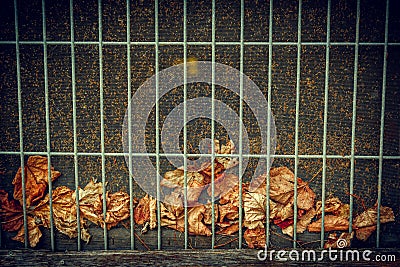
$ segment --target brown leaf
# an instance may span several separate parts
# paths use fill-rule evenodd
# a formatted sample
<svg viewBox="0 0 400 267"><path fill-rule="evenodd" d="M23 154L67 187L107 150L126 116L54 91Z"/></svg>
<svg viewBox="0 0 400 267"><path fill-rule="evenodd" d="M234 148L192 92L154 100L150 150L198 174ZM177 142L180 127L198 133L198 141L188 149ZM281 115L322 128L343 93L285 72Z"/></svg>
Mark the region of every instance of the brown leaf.
<svg viewBox="0 0 400 267"><path fill-rule="evenodd" d="M327 231L343 231L348 230L349 224L348 218L342 217L337 216L329 214L325 216L324 221L324 230ZM313 232L320 232L321 228L322 218L308 225L308 231Z"/></svg>
<svg viewBox="0 0 400 267"><path fill-rule="evenodd" d="M331 233L328 237L328 239L324 246L325 249L332 248L343 248L350 247L351 243L352 238L353 240L354 232L350 233L346 232L343 232L338 238L336 233Z"/></svg>
<svg viewBox="0 0 400 267"><path fill-rule="evenodd" d="M219 209L218 207L219 213L219 222L223 223L222 222L226 219L227 220L234 220L238 219L239 215L239 210L238 206L234 205L234 203L228 202L227 204L223 205L219 205Z"/></svg>
<svg viewBox="0 0 400 267"><path fill-rule="evenodd" d="M3 190L0 190L0 205L1 203L0 212L0 219L3 231L18 231L23 225L23 211L21 206L18 201L14 200L15 199L9 200L8 197L8 193Z"/></svg>
<svg viewBox="0 0 400 267"><path fill-rule="evenodd" d="M170 171L169 171L165 173L164 178L161 182L161 186L164 186L169 188L182 187L184 186L184 172L183 167ZM195 180L198 184L205 185L204 176L197 172L187 171L187 183L189 187Z"/></svg>
<svg viewBox="0 0 400 267"><path fill-rule="evenodd" d="M325 201L325 213L332 213L338 210L342 204L342 202L336 197L332 197L334 198L330 198ZM322 213L322 201L317 201L316 206L316 211L317 215L321 215Z"/></svg>
<svg viewBox="0 0 400 267"><path fill-rule="evenodd" d="M121 192L111 193L107 192L106 195L107 204L106 217L105 222L107 226L107 229L110 229L115 226L120 222L124 220L129 218L130 214L130 209L129 211L130 203L130 198L128 194L124 192L120 191Z"/></svg>
<svg viewBox="0 0 400 267"><path fill-rule="evenodd" d="M204 223L208 225L211 225L212 223L212 208L211 203L207 203L209 204L203 205L205 206L204 219ZM214 219L216 223L218 220L219 209L219 205L215 204L214 205Z"/></svg>
<svg viewBox="0 0 400 267"><path fill-rule="evenodd" d="M368 226L360 228L356 230L356 237L358 240L365 241L369 238L376 229L378 227L375 225L371 226Z"/></svg>
<svg viewBox="0 0 400 267"><path fill-rule="evenodd" d="M156 199L151 197L150 199L149 206L150 217L149 218L149 223L150 229L154 229L157 225L157 214L156 216L157 201Z"/></svg>
<svg viewBox="0 0 400 267"><path fill-rule="evenodd" d="M138 205L135 207L134 212L134 219L136 224L141 225L150 220L150 199L149 195L146 195L146 196L140 199Z"/></svg>
<svg viewBox="0 0 400 267"><path fill-rule="evenodd" d="M219 179L215 180L214 187L214 195L215 199L217 199L221 196L228 193L233 187L238 186L239 179L236 175L228 173ZM207 192L210 197L212 194L212 188L210 184L207 189Z"/></svg>
<svg viewBox="0 0 400 267"><path fill-rule="evenodd" d="M266 198L263 194L247 192L243 200L244 212L244 220L243 225L248 228L251 229L259 228L263 228L265 223L266 209Z"/></svg>
<svg viewBox="0 0 400 267"><path fill-rule="evenodd" d="M286 204L293 196L294 192L294 174L288 168L284 167L280 167L276 168L271 168L270 173L270 198L275 201L279 203Z"/></svg>
<svg viewBox="0 0 400 267"><path fill-rule="evenodd" d="M244 233L244 238L249 248L265 248L266 243L265 229L263 228L256 228L254 229L247 229Z"/></svg>
<svg viewBox="0 0 400 267"><path fill-rule="evenodd" d="M297 222L297 227L296 232L298 233L302 233L306 230L308 225L310 224L312 219L315 217L316 213L315 209L313 208L309 209L304 215L299 218ZM294 225L292 224L282 230L283 233L293 237L294 227Z"/></svg>
<svg viewBox="0 0 400 267"><path fill-rule="evenodd" d="M201 205L189 208L188 209L188 233L195 235L202 235L211 236L211 230L205 225L206 221L208 222L210 215L204 215L208 212L211 212L211 208L207 209L205 205ZM166 226L173 229L177 230L184 233L184 225L185 220L184 213L181 214L177 217L165 207L163 203L161 203L161 226Z"/></svg>
<svg viewBox="0 0 400 267"><path fill-rule="evenodd" d="M239 221L232 221L228 222L218 223L216 224L221 228L217 233L217 234L224 235L231 235L237 232L238 232L239 228Z"/></svg>
<svg viewBox="0 0 400 267"><path fill-rule="evenodd" d="M294 173L286 167L279 167L277 168L271 168L270 173L270 198L275 201L282 204L286 204L290 202L294 196ZM315 199L316 195L306 182L299 178L297 178L297 207L300 209L308 210L314 206Z"/></svg>
<svg viewBox="0 0 400 267"><path fill-rule="evenodd" d="M353 222L353 226L357 229L358 228L376 225L377 221L377 207L375 204L375 206L368 209L356 217ZM394 215L393 210L389 207L387 207L381 206L380 215L380 222L382 223L393 222L395 218Z"/></svg>
<svg viewBox="0 0 400 267"><path fill-rule="evenodd" d="M53 218L54 224L58 230L62 233L67 235L71 238L75 238L78 234L77 229L77 212L75 198L75 192L67 187L61 186L53 190L53 196L52 200L53 206ZM50 227L50 220L49 195L47 194L43 200L37 205L33 211L34 217L40 219L45 227ZM90 235L85 227L85 222L83 217L80 217L80 221L81 235L81 239L89 243Z"/></svg>
<svg viewBox="0 0 400 267"><path fill-rule="evenodd" d="M188 210L188 219L189 231L191 234L198 235L202 235L211 236L211 230L205 225L204 220L204 214L205 214L207 210L205 206L195 206L197 207L193 207Z"/></svg>
<svg viewBox="0 0 400 267"><path fill-rule="evenodd" d="M28 231L28 235L29 243L31 247L35 247L39 241L42 235L42 234L38 226L35 221L35 219L29 216L27 217ZM21 227L19 231L16 236L11 239L17 241L24 243L25 241L25 232L24 227Z"/></svg>
<svg viewBox="0 0 400 267"><path fill-rule="evenodd" d="M42 199L45 193L46 188L48 184L48 162L46 157L38 156L30 156L25 166L26 204L28 208L33 204ZM23 205L22 190L22 176L21 169L20 167L13 181L14 189L14 198L19 201L21 205ZM58 178L61 174L60 172L56 171L51 166L51 180L53 181Z"/></svg>
<svg viewBox="0 0 400 267"><path fill-rule="evenodd" d="M207 182L203 175L198 172L187 171L187 176L187 195L188 203L193 203L197 202L199 197ZM164 186L170 188L175 188L180 190L183 196L184 180L184 172L183 168L179 168L175 170L167 172L164 176L164 179L160 182L161 186ZM190 207L193 204L189 204Z"/></svg>
<svg viewBox="0 0 400 267"><path fill-rule="evenodd" d="M96 183L95 181L91 180L85 187L84 189L79 188L79 205L80 213L81 217L85 218L98 225L103 227L104 223L103 219L102 196L102 183L100 182ZM73 201L75 201L76 194L72 194Z"/></svg>
<svg viewBox="0 0 400 267"><path fill-rule="evenodd" d="M308 185L308 184L303 181L301 180L303 179L298 178L297 202L297 206L299 209L308 210L312 208L313 208L315 201L316 195L313 191Z"/></svg>
<svg viewBox="0 0 400 267"><path fill-rule="evenodd" d="M377 218L377 205L373 206L357 216L356 217L353 222L353 226L356 232L356 236L358 240L366 241L372 233L376 230ZM390 207L381 206L380 213L380 223L393 222L395 219L393 211Z"/></svg>

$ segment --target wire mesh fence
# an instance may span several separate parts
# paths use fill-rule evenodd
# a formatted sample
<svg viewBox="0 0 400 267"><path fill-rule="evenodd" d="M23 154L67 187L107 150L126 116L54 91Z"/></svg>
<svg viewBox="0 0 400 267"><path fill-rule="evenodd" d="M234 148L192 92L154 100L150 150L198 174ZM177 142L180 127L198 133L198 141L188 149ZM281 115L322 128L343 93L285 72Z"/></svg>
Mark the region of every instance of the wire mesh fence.
<svg viewBox="0 0 400 267"><path fill-rule="evenodd" d="M156 196L161 194L160 183L163 175L173 168L168 157L182 157L185 169L185 200L187 205L187 168L189 159L206 156L213 162L215 158L226 156L212 149L208 154L201 154L197 145L205 138L228 141L225 126L214 119L219 115L213 100L210 109L211 119L201 118L191 121L185 103L179 142L182 154L171 154L164 150L160 134L169 114L180 104L199 97L222 101L239 116L237 151L228 157L238 157L239 191L244 191L243 184L252 179L258 162L273 159L273 166L286 166L293 170L294 176L310 180L319 200L323 203L334 195L350 205L349 229L351 233L353 215L363 212L363 206L392 206L395 218L399 217L400 170L399 85L399 32L400 20L395 1L210 1L16 1L5 1L1 19L0 49L1 74L1 133L0 148L1 188L10 193L13 189L12 181L19 167L23 169L29 155L47 156L48 178L52 165L63 174L56 181L48 180L48 192L50 196L56 187L67 186L74 190L76 210L81 206L79 190L93 179L102 182L103 216L107 213L106 191L126 191L129 196L130 209L127 224L111 229L90 225L91 241L87 244L82 240L80 213L77 211L77 238L70 240L53 227L53 198L49 198L50 228L44 231L38 247L54 250L123 249L244 248L242 198L239 202L239 228L235 235L226 237L217 234L214 206L212 204L211 237L191 236L188 224L188 206L184 207L185 224L182 234L161 227L161 202L157 201L157 228L141 235L141 226L135 225L133 204L136 198L145 194L135 181L134 158L147 157L161 176L155 175ZM212 69L211 83L186 83L190 76L190 63L207 61L225 64L245 74L258 86L273 112L276 129L276 151L271 151L269 137L264 152L259 125L250 104L246 102L245 83L241 74L236 94L216 84L216 70ZM145 128L145 152L138 152L130 145L136 133L130 131L127 150L122 147L122 129L126 114L129 125L136 122L128 108L134 95L148 78L180 63L184 63L183 84L162 95L161 84L155 79L153 104ZM273 247L298 246L300 241L307 247L324 246L328 235L323 228L319 234L293 234L293 238L283 238L279 228L265 220L266 244ZM355 247L398 247L400 223L380 224L380 209L377 210L377 232L365 242L352 242ZM22 189L24 246L12 240L13 234L2 231L1 248L29 247L29 221L26 190ZM244 129L248 133L249 152L243 151ZM214 193L215 171L212 164L211 187ZM294 202L297 203L297 179L294 179ZM25 172L21 172L22 188L26 187ZM267 219L270 211L268 203L265 208ZM294 215L294 229L299 219ZM267 189L270 177L267 171ZM294 204L294 214L299 212Z"/></svg>

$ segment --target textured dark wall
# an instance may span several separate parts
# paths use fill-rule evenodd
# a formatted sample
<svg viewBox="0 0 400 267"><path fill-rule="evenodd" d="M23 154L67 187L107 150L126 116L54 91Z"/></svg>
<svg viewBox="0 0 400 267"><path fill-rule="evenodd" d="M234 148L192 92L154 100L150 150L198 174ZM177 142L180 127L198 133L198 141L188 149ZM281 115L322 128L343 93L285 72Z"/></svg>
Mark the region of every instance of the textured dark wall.
<svg viewBox="0 0 400 267"><path fill-rule="evenodd" d="M379 156L379 146L383 68L383 57L387 58L385 127L384 136L384 155L400 156L400 77L400 46L389 46L387 56L383 52L383 45L362 45L359 50L355 155ZM354 57L354 44L330 46L327 155L351 155L351 142ZM322 154L325 71L325 46L309 45L302 47L300 74L299 154ZM99 58L98 44L75 44L78 152L100 152ZM48 44L48 74L51 140L51 150L58 152L73 152L71 55L69 44ZM39 44L20 44L24 151L46 151L43 45ZM277 154L291 155L295 153L296 45L273 46L272 65L272 98L271 105L277 129ZM122 152L121 129L127 105L127 60L126 45L103 45L104 127L106 152ZM19 151L17 84L15 44L0 43L0 151ZM354 42L356 29L356 1L332 1L330 36L332 42ZM297 42L298 1L274 1L273 26L273 42ZM384 42L385 1L361 1L360 26L360 42ZM216 1L216 42L240 41L240 1ZM326 38L326 1L303 1L302 20L302 42L324 42ZM268 42L269 1L245 1L244 40ZM159 2L159 41L183 41L183 3L175 0ZM189 1L187 5L187 40L211 42L211 4L207 1ZM75 41L98 41L98 1L74 1ZM356 159L354 193L363 199L371 207L377 200L378 160ZM268 45L246 45L244 49L244 71L259 87L266 96L268 87ZM47 41L70 41L69 1L57 1L46 1ZM126 41L126 1L103 1L103 41ZM131 1L131 41L154 41L154 1ZM42 41L41 1L19 1L19 41ZM338 196L348 204L350 159L327 159L326 196ZM153 45L131 46L132 93L148 78L155 74L155 49ZM382 202L393 208L396 218L400 217L400 160L383 160ZM111 191L128 190L128 171L123 157L106 157L106 171L107 189ZM0 41L15 41L13 1L2 1L0 20ZM79 182L83 187L92 177L101 180L100 156L81 156L79 160ZM19 166L19 156L0 155L0 188L12 192L11 182ZM67 185L74 189L74 169L72 156L54 156L51 163L64 174L53 185ZM189 152L195 152L199 138L210 137L210 120L203 119L191 123L188 128ZM179 45L161 45L159 52L160 70L181 62L183 58L183 47ZM240 69L240 46L217 45L215 52L216 61ZM167 114L183 100L182 88L176 88L160 100L160 128ZM245 104L244 122L250 136L251 152L259 151L260 137L251 112ZM399 236L399 218L395 224L382 225L382 246L398 247ZM299 177L309 180L322 166L322 159L299 159ZM389 19L389 42L400 42L400 17L392 0ZM211 60L211 45L188 45L187 56L201 60ZM216 97L238 112L238 97L218 87ZM203 84L188 85L188 97L211 96L211 87ZM155 151L154 111L148 122L147 144L150 153ZM58 248L75 249L74 241L68 241L57 234ZM284 165L294 169L294 159L275 159L274 166ZM321 199L321 175L310 185ZM3 233L3 247L21 246L10 239L10 235ZM226 134L217 123L216 137L226 141ZM162 172L171 169L165 158L161 158ZM245 172L245 179L251 177L254 160ZM129 240L122 239L118 248L129 248ZM38 247L48 247L48 232ZM355 214L362 211L361 202L355 201ZM93 230L95 239L102 240L102 231ZM319 235L298 237L305 240L317 240ZM359 246L374 246L374 237ZM137 197L144 194L136 185L133 191ZM275 244L288 245L281 239L276 239ZM87 249L100 246L94 241Z"/></svg>

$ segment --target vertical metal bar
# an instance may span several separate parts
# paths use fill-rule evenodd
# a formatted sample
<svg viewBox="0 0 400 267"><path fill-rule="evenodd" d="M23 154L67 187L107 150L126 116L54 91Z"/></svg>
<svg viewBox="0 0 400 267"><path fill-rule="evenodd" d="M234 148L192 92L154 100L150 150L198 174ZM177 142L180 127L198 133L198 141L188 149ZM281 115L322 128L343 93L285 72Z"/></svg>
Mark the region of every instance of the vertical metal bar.
<svg viewBox="0 0 400 267"><path fill-rule="evenodd" d="M17 74L17 79L18 101L19 137L20 151L21 171L22 195L23 201L23 213L24 241L25 239L24 245L26 249L29 243L28 234L27 216L26 197L25 171L24 160L23 132L23 119L22 96L21 72L20 59L19 29L18 18L18 11L17 0L14 0L14 7L15 29L16 52Z"/></svg>
<svg viewBox="0 0 400 267"><path fill-rule="evenodd" d="M386 0L386 7L385 30L384 52L383 57L383 68L382 93L381 113L380 136L379 159L378 187L378 198L377 203L378 207L377 212L377 230L376 247L380 248L380 215L381 215L380 211L382 196L382 186L383 164L384 133L385 115L385 109L386 87L387 60L388 48L388 32L389 10L389 0Z"/></svg>
<svg viewBox="0 0 400 267"><path fill-rule="evenodd" d="M43 54L44 76L45 97L46 127L46 144L48 164L48 175L49 197L50 221L50 236L51 250L55 251L54 240L53 211L52 188L51 162L51 153L50 130L50 116L49 101L48 78L48 64L47 57L48 59L47 48L47 36L46 21L46 17L45 0L42 0L42 24L43 46Z"/></svg>
<svg viewBox="0 0 400 267"><path fill-rule="evenodd" d="M160 155L159 147L160 149L159 138L159 100L158 102L159 94L159 79L158 75L159 69L159 27L158 22L159 24L158 17L158 4L159 6L158 0L155 0L155 62L156 84L156 95L155 99L156 103L156 111L155 109L156 117L156 141L155 139L156 145L156 162L157 184L157 219L158 223L157 228L157 247L160 251L161 247L161 219L160 206L161 208L160 197L161 194L160 189L160 179L159 175L160 171Z"/></svg>
<svg viewBox="0 0 400 267"><path fill-rule="evenodd" d="M187 139L187 102L186 104L187 98L187 84L186 86L187 80L187 1L185 0L183 2L183 39L184 45L183 43L184 52L183 57L184 55L184 83L183 87L184 101L184 114L183 138L184 148L183 146L184 154L184 243L185 241L184 248L187 249L188 247L188 212L187 208L188 204L187 193Z"/></svg>
<svg viewBox="0 0 400 267"><path fill-rule="evenodd" d="M357 107L357 98L358 76L358 70L359 48L359 36L360 14L360 0L357 1L356 22L356 35L354 55L354 63L353 86L353 95L352 118L352 126L351 149L351 159L350 164L351 162L350 177L350 198L349 202L350 207L349 220L349 234L353 231L352 227L353 219L353 212L354 200L353 196L354 192L354 183L355 161L355 147L356 129Z"/></svg>
<svg viewBox="0 0 400 267"><path fill-rule="evenodd" d="M296 70L297 74L296 79L296 99L295 130L295 154L294 183L294 223L293 227L297 230L297 182L298 164L299 160L298 151L298 141L299 115L300 107L299 109L300 101L300 88L301 54L301 24L302 4L302 0L299 0L298 9L298 29L297 36L298 34L297 45L297 63ZM297 235L296 230L294 230L293 235L293 247L296 248L297 239Z"/></svg>
<svg viewBox="0 0 400 267"><path fill-rule="evenodd" d="M268 113L267 122L267 163L266 186L266 197L267 201L266 202L266 247L268 247L270 242L270 224L269 220L270 214L270 201L269 197L270 193L270 174L269 170L271 157L270 153L271 145L270 135L271 115L272 114ZM269 37L268 41L269 45L268 56L268 88L267 99L268 105L271 105L272 93L272 58L273 48L272 44L273 40L273 30L272 32L273 24L273 0L271 0L269 4L270 4L269 11ZM272 109L269 111L272 112Z"/></svg>
<svg viewBox="0 0 400 267"><path fill-rule="evenodd" d="M129 198L130 204L130 244L131 250L134 250L135 244L134 233L134 229L135 223L134 224L133 194L133 188L132 165L132 150L131 137L132 131L131 126L132 118L131 109L129 105L131 101L131 52L130 27L131 23L130 16L130 0L126 0L126 8L127 30L126 40L127 42L127 77L128 111L128 138L129 160L128 166L129 170L129 192L130 200Z"/></svg>
<svg viewBox="0 0 400 267"><path fill-rule="evenodd" d="M243 117L243 82L244 60L244 0L241 0L240 21L240 82L239 93L240 97L239 102L239 117L240 121L239 126L239 164L238 169L239 167L239 231L238 235L239 239L239 249L243 248L242 247L243 232L242 227L243 208L242 207L243 203L242 202L242 190L243 192L242 184L243 180L242 175L243 147L242 149L243 143L242 141L243 137L243 129L242 125Z"/></svg>
<svg viewBox="0 0 400 267"><path fill-rule="evenodd" d="M78 160L77 137L77 129L76 96L76 79L75 75L76 71L75 52L74 26L73 0L70 0L70 27L71 49L71 71L72 93L72 107L73 115L72 113L73 119L73 138L74 160L75 191L76 197L77 221L77 233L78 231L77 240L77 250L80 251L81 249L81 234L79 204L79 183Z"/></svg>
<svg viewBox="0 0 400 267"><path fill-rule="evenodd" d="M103 55L102 50L103 46L102 27L102 0L98 0L98 30L99 48L98 46L99 52L99 72L100 106L100 115L101 147L101 172L103 195L103 219L106 220L107 205L106 198L106 194L105 163L105 159L104 136L104 111L103 98L104 94L103 89ZM106 250L108 249L107 236L107 228L105 225L103 229L104 249Z"/></svg>
<svg viewBox="0 0 400 267"><path fill-rule="evenodd" d="M330 31L331 9L331 2L332 1L328 0L327 15L327 20L326 31L327 29L326 38L326 43L325 48L326 52L325 59L325 82L324 103L324 107L323 130L323 155L322 178L322 215L320 239L321 248L325 247L324 246L324 237L325 233L324 229L325 211L324 206L325 208L326 190L326 171L327 149L327 135L328 113L329 89L329 73L330 51Z"/></svg>
<svg viewBox="0 0 400 267"><path fill-rule="evenodd" d="M212 142L211 149L212 154L211 161L211 188L212 193L211 197L212 213L212 233L211 248L214 249L215 243L215 216L214 209L215 195L214 197L215 191L215 182L214 184L215 177L214 170L215 152L214 137L215 125L214 121L215 113L214 98L215 100L215 0L212 0L212 46L211 44L212 52L212 97L211 102L212 100L212 105L211 134L211 138Z"/></svg>

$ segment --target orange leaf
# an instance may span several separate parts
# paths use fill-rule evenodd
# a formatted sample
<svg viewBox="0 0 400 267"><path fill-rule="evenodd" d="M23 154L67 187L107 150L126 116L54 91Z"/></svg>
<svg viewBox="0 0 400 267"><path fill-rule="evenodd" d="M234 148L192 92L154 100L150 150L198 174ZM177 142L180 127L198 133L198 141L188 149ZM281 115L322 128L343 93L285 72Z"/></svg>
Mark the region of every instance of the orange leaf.
<svg viewBox="0 0 400 267"><path fill-rule="evenodd" d="M0 211L0 216L2 228L5 231L16 231L20 229L23 225L23 213L22 208L19 203L15 200L14 199L10 200L8 198L8 193L3 190L0 190L0 202L1 206Z"/></svg>
<svg viewBox="0 0 400 267"><path fill-rule="evenodd" d="M247 229L244 233L244 238L249 248L265 248L266 241L265 230L264 228L256 228L254 229Z"/></svg>
<svg viewBox="0 0 400 267"><path fill-rule="evenodd" d="M44 196L48 183L48 162L46 157L38 156L30 156L25 166L26 205L29 207L33 204L40 200ZM19 201L22 206L23 201L22 196L22 176L21 169L20 167L13 181L14 189L14 198ZM51 180L53 181L58 178L61 174L60 172L56 171L51 166Z"/></svg>
<svg viewBox="0 0 400 267"><path fill-rule="evenodd" d="M39 241L42 235L42 234L38 226L35 221L35 219L29 216L27 217L28 231L28 235L29 243L31 247L35 247ZM25 234L24 227L21 227L19 231L16 236L12 238L13 240L18 241L24 243L25 241Z"/></svg>
<svg viewBox="0 0 400 267"><path fill-rule="evenodd" d="M324 230L327 231L343 231L348 230L349 224L349 222L347 218L333 215L326 215L324 221ZM321 230L321 226L322 218L308 225L308 231L313 232L320 232Z"/></svg>
<svg viewBox="0 0 400 267"><path fill-rule="evenodd" d="M107 226L107 229L111 229L110 228L115 226L120 222L128 218L129 218L130 214L129 209L130 205L129 204L130 199L128 194L120 191L121 192L111 193L107 192L107 207L106 218L105 222Z"/></svg>

